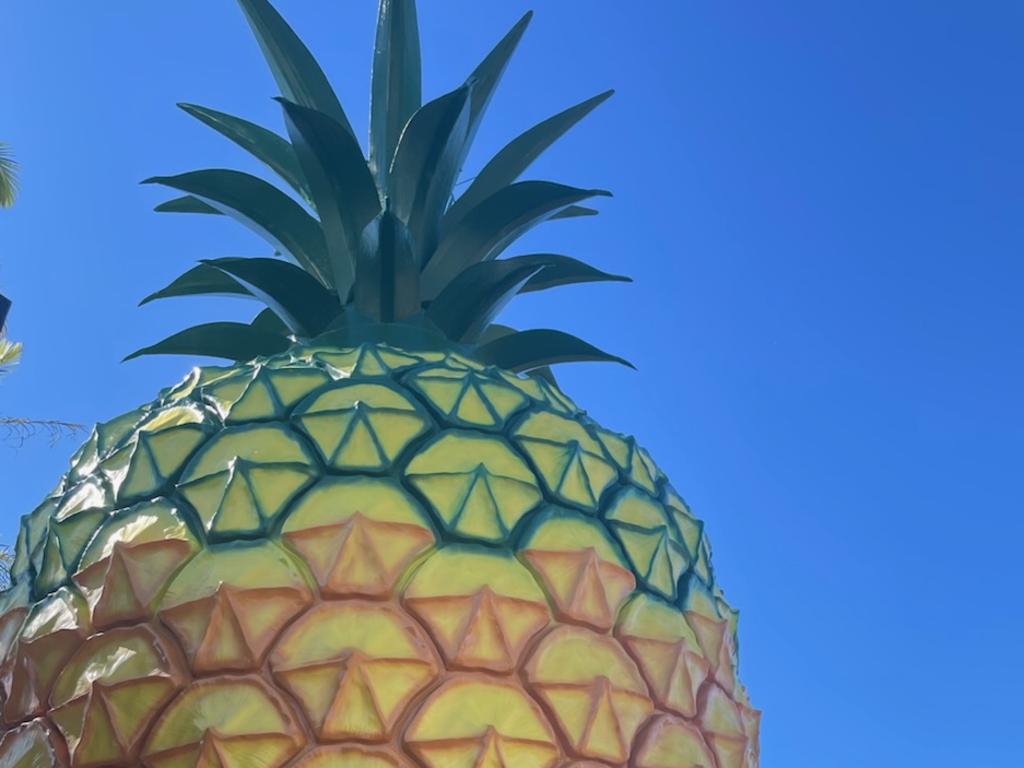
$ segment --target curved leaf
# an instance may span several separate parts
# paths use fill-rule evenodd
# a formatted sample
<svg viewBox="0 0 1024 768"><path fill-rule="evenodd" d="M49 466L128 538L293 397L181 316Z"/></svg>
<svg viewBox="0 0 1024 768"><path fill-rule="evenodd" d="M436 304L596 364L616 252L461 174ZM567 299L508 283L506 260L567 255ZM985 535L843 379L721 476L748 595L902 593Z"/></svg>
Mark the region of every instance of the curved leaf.
<svg viewBox="0 0 1024 768"><path fill-rule="evenodd" d="M533 16L533 11L528 11L496 45L467 78L466 85L471 86L469 123L465 142L460 158L460 167L474 138L484 113L513 53Z"/></svg>
<svg viewBox="0 0 1024 768"><path fill-rule="evenodd" d="M221 215L220 211L195 197L190 195L185 195L165 202L155 206L154 211L159 212L190 213L217 215Z"/></svg>
<svg viewBox="0 0 1024 768"><path fill-rule="evenodd" d="M223 169L208 169L167 177L153 177L142 183L157 183L188 193L224 214L230 216L262 236L278 249L289 254L305 269L327 286L332 286L323 232L320 223L291 198L264 180L242 172Z"/></svg>
<svg viewBox="0 0 1024 768"><path fill-rule="evenodd" d="M360 251L354 297L356 309L367 316L381 322L388 323L403 319L420 312L419 287L419 272L413 254L407 227L389 211L385 211L367 227L364 236L364 244Z"/></svg>
<svg viewBox="0 0 1024 768"><path fill-rule="evenodd" d="M284 110L288 130L311 188L326 240L334 286L342 303L346 302L355 277L355 265L362 233L366 226L381 210L378 192L361 149L353 135L324 113L278 98Z"/></svg>
<svg viewBox="0 0 1024 768"><path fill-rule="evenodd" d="M493 340L519 332L511 327L496 323L491 323L484 330L479 339L479 344L482 345ZM528 372L528 376L541 378L554 386L559 386L552 370L549 366L544 366L532 369Z"/></svg>
<svg viewBox="0 0 1024 768"><path fill-rule="evenodd" d="M179 108L220 133L244 149L266 165L277 174L307 201L311 200L310 193L294 150L288 141L274 132L246 120L208 108L188 103L178 103Z"/></svg>
<svg viewBox="0 0 1024 768"><path fill-rule="evenodd" d="M386 193L388 189L389 172L401 134L409 119L421 105L421 74L420 45L415 0L380 0L372 72L369 144L370 164L380 189Z"/></svg>
<svg viewBox="0 0 1024 768"><path fill-rule="evenodd" d="M597 195L609 195L605 190L580 189L550 182L526 181L509 185L488 198L469 212L455 228L444 236L436 251L424 268L422 278L422 295L425 300L431 300L459 273L471 264L495 258L512 242L531 228L567 206Z"/></svg>
<svg viewBox="0 0 1024 768"><path fill-rule="evenodd" d="M290 101L326 114L354 135L351 126L333 89L317 62L295 33L267 0L238 0L282 94Z"/></svg>
<svg viewBox="0 0 1024 768"><path fill-rule="evenodd" d="M259 312L250 324L250 327L256 330L276 335L285 336L289 334L289 329L277 314L271 308L265 308Z"/></svg>
<svg viewBox="0 0 1024 768"><path fill-rule="evenodd" d="M582 102L551 117L526 131L511 141L491 159L477 175L468 188L452 205L445 215L444 227L448 229L456 225L467 212L488 197L517 179L543 152L600 104L612 95L614 91L610 90Z"/></svg>
<svg viewBox="0 0 1024 768"><path fill-rule="evenodd" d="M299 267L283 260L270 258L235 258L205 259L202 263L215 269L235 280L252 295L262 301L280 317L295 334L310 337L322 331L341 309L339 302L314 278Z"/></svg>
<svg viewBox="0 0 1024 768"><path fill-rule="evenodd" d="M551 216L549 220L568 219L572 218L587 217L599 215L599 211L594 208L576 205L571 205Z"/></svg>
<svg viewBox="0 0 1024 768"><path fill-rule="evenodd" d="M393 213L408 226L417 259L421 264L437 245L441 217L450 197L461 163L461 152L465 141L469 115L469 88L462 87L422 106L410 119L401 137L391 170L391 198Z"/></svg>
<svg viewBox="0 0 1024 768"><path fill-rule="evenodd" d="M519 260L513 259L480 263L470 266L447 285L430 305L426 315L449 337L457 341L475 341L492 320L529 280L544 269L544 265L527 257Z"/></svg>
<svg viewBox="0 0 1024 768"><path fill-rule="evenodd" d="M274 354L284 351L293 343L287 338L244 323L230 322L213 322L192 327L171 336L155 344L138 350L125 357L124 361L143 356L164 354L209 356L238 361L247 361L259 356Z"/></svg>
<svg viewBox="0 0 1024 768"><path fill-rule="evenodd" d="M624 359L605 352L570 334L551 329L538 329L518 332L499 337L477 348L474 354L477 359L514 372L525 372L556 363L591 361L614 362L636 369L633 365Z"/></svg>
<svg viewBox="0 0 1024 768"><path fill-rule="evenodd" d="M613 281L620 282L633 282L631 277L604 272L575 258L557 254L536 254L511 258L503 261L516 261L522 259L535 259L544 264L544 268L524 285L519 293L527 293L570 284Z"/></svg>
<svg viewBox="0 0 1024 768"><path fill-rule="evenodd" d="M201 263L184 273L163 289L150 294L141 300L139 304L141 306L158 299L174 297L197 295L214 295L251 296L250 292L229 275L211 266Z"/></svg>

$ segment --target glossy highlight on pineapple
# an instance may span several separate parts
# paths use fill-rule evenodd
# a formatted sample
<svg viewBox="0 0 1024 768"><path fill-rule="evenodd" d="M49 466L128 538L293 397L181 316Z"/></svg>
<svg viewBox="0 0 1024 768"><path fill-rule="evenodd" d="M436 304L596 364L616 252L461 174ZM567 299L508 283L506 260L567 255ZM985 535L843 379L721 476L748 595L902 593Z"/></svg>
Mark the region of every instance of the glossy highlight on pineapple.
<svg viewBox="0 0 1024 768"><path fill-rule="evenodd" d="M533 159L608 96L602 93L515 137L456 198L455 187L472 135L530 16L516 24L459 89L421 105L417 15L413 0L381 0L374 57L369 152L365 157L335 96L311 54L266 0L238 0L278 82L288 139L247 121L190 104L182 108L259 158L293 188L290 196L251 174L213 169L151 180L185 193L157 209L235 219L264 235L274 256L206 260L146 300L228 292L266 305L251 323L220 322L191 327L132 355L177 354L223 357L230 364L197 368L152 402L96 427L53 493L21 522L10 589L0 594L0 768L139 766L150 768L608 768L757 768L759 716L738 679L737 615L713 575L704 527L637 441L596 424L559 389L549 365L566 361L626 362L559 330L513 330L494 321L507 302L519 294L574 283L625 279L561 254L503 255L520 234L550 219L596 214L577 203L602 193L548 182L517 180Z"/></svg>

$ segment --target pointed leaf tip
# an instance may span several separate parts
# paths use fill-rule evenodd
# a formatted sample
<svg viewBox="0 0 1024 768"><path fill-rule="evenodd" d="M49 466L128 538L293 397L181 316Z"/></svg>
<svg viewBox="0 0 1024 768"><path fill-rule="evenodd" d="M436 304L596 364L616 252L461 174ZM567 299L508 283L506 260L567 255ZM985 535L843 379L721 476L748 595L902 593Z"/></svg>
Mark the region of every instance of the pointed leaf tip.
<svg viewBox="0 0 1024 768"><path fill-rule="evenodd" d="M250 360L258 356L283 352L292 344L291 340L285 337L245 323L229 322L212 322L188 328L153 345L136 350L123 358L122 363L143 356L165 354L207 356L239 361Z"/></svg>
<svg viewBox="0 0 1024 768"><path fill-rule="evenodd" d="M477 358L517 373L526 372L556 363L593 361L600 362L615 362L636 370L634 365L623 358L608 353L568 333L549 329L535 329L504 335L480 346L476 352Z"/></svg>
<svg viewBox="0 0 1024 768"><path fill-rule="evenodd" d="M351 126L334 91L319 65L308 49L294 31L267 0L237 0L254 34L282 94L297 103L323 112L335 120L352 134Z"/></svg>

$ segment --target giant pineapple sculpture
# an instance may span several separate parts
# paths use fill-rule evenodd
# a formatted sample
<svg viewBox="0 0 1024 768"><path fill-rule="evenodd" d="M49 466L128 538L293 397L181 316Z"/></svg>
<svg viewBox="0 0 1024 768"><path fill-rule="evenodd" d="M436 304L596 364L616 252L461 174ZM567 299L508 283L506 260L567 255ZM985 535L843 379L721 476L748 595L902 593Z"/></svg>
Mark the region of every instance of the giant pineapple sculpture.
<svg viewBox="0 0 1024 768"><path fill-rule="evenodd" d="M607 95L585 101L513 139L453 201L453 189L475 129L529 17L514 26L459 89L421 106L418 38L413 0L381 0L374 58L369 159L365 158L334 93L310 54L266 0L240 1L278 83L289 140L239 118L188 104L184 109L254 154L293 187L294 197L247 173L212 169L152 180L185 193L158 209L234 217L267 237L275 257L206 260L152 297L221 293L249 296L267 305L252 323L213 323L190 328L136 354L177 353L225 357L232 365L199 368L150 403L97 427L52 495L21 521L11 588L0 595L0 768L60 766L446 768L629 766L641 768L751 768L758 763L758 716L737 679L736 615L714 580L704 528L636 441L597 425L555 386L548 364L576 360L618 360L571 336L551 330L514 331L491 321L513 295L575 282L618 279L568 257L545 254L497 258L517 236L546 219L592 213L579 203L601 192L518 178L533 159Z"/></svg>

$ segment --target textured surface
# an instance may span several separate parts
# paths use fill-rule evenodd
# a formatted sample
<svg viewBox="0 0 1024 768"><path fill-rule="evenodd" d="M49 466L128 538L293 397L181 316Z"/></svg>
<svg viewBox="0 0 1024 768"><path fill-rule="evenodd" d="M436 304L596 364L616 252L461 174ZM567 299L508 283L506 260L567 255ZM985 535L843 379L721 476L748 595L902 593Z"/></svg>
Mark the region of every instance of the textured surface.
<svg viewBox="0 0 1024 768"><path fill-rule="evenodd" d="M49 765L246 766L425 766L432 768L587 766L754 768L759 716L737 680L736 616L714 582L704 528L635 441L597 426L555 387L442 353L412 354L380 345L349 350L301 348L253 366L198 369L155 402L98 427L53 495L22 522L12 589L0 596L2 718L0 768Z"/></svg>

